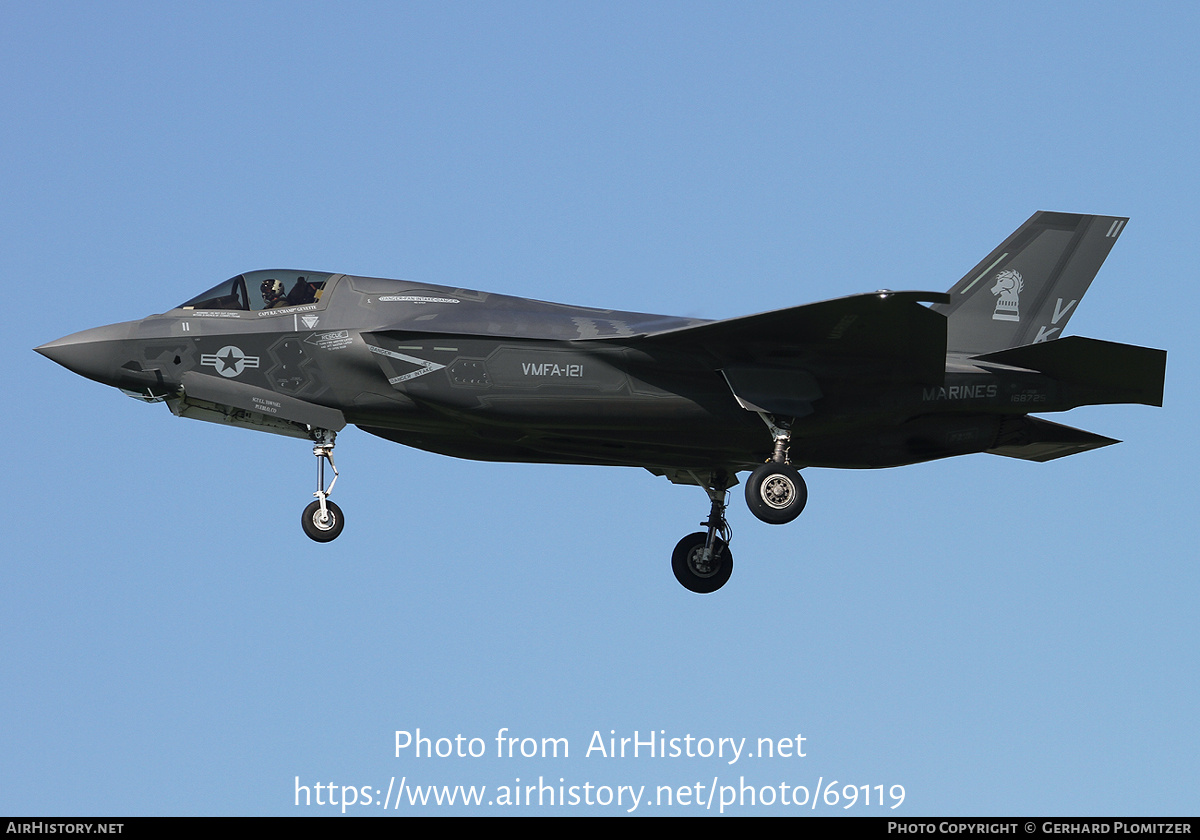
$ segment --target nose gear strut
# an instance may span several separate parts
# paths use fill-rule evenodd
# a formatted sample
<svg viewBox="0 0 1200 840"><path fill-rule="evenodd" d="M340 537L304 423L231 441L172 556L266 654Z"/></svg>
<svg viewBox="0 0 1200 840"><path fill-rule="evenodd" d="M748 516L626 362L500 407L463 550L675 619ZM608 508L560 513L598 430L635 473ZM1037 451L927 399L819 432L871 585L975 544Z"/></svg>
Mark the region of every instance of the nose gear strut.
<svg viewBox="0 0 1200 840"><path fill-rule="evenodd" d="M339 476L332 455L335 444L336 433L330 430L310 427L310 435L314 442L313 455L317 458L318 472L318 490L313 494L317 500L310 503L305 509L302 515L302 526L306 535L318 542L330 542L341 533L344 526L344 517L339 507L328 498ZM328 487L325 487L325 464L327 460L334 476Z"/></svg>

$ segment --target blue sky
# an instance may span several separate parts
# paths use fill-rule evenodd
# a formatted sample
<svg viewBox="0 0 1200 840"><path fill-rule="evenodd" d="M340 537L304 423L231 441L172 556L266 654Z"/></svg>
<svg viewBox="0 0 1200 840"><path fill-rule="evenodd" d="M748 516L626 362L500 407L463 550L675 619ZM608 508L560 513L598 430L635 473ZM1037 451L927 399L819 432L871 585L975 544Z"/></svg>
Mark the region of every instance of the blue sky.
<svg viewBox="0 0 1200 840"><path fill-rule="evenodd" d="M0 239L8 273L2 367L9 511L0 582L0 812L47 815L340 814L341 807L295 806L296 783L382 791L393 784L487 786L486 801L514 782L648 791L635 814L694 815L721 809L649 802L659 786L797 787L860 791L852 808L734 804L727 814L1166 815L1200 811L1197 705L1196 338L1192 270L1197 220L1197 13L1187 4L783 4L645 3L281 4L7 3L0 7ZM405 449L349 428L339 439L337 497L349 524L335 544L311 544L297 524L316 477L305 442L179 419L61 370L29 348L80 329L158 313L241 271L282 266L409 279L624 310L720 318L883 288L945 290L1037 209L1131 216L1069 332L1169 350L1166 407L1095 406L1052 417L1126 442L1046 465L981 455L889 471L808 471L809 508L789 527L761 525L733 492L735 576L717 595L686 593L669 572L670 549L708 513L704 493L631 469L472 463ZM804 738L805 757L606 758L586 752L594 734L635 735L703 739ZM394 756L396 730L482 739L481 758ZM388 814L624 814L618 805L535 806L405 807ZM494 737L567 738L569 758L497 758Z"/></svg>

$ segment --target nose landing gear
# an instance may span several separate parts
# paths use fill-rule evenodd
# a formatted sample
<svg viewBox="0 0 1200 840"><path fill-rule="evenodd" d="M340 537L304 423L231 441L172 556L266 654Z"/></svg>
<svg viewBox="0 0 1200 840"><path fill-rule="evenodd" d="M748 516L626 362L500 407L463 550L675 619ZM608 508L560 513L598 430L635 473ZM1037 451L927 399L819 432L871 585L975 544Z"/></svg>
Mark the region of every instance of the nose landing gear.
<svg viewBox="0 0 1200 840"><path fill-rule="evenodd" d="M341 532L344 526L343 514L338 505L326 499L322 510L322 501L313 501L303 510L301 523L305 534L313 540L319 542L329 542L336 538Z"/></svg>
<svg viewBox="0 0 1200 840"><path fill-rule="evenodd" d="M318 490L313 494L317 500L312 502L303 511L301 523L305 534L313 540L319 542L328 542L334 540L342 532L344 525L344 517L339 507L328 499L339 475L331 455L335 445L336 433L325 429L312 429L311 434L314 441L313 453L318 462ZM326 489L324 467L326 460L335 475Z"/></svg>

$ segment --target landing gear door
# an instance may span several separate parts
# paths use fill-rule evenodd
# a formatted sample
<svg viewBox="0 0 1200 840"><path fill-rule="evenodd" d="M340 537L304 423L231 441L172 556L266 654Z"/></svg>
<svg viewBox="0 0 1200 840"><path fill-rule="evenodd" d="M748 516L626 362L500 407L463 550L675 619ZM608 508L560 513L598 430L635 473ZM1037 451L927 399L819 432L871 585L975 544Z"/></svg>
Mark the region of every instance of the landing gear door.
<svg viewBox="0 0 1200 840"><path fill-rule="evenodd" d="M182 375L183 396L168 399L172 412L180 416L247 427L300 438L311 438L310 429L326 429L333 432L341 431L347 423L341 411L301 400L254 386L188 371Z"/></svg>

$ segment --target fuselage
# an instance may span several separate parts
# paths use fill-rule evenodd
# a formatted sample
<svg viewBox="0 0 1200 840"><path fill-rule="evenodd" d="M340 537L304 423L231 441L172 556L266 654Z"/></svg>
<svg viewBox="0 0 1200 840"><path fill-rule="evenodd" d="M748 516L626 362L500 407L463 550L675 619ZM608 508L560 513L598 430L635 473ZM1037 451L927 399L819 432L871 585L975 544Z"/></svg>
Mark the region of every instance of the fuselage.
<svg viewBox="0 0 1200 840"><path fill-rule="evenodd" d="M229 412L188 413L179 403L185 373L228 382L274 394L341 411L346 422L393 441L454 456L487 460L630 465L670 468L753 467L770 453L760 418L737 403L721 370L732 362L727 353L678 349L641 340L644 335L709 323L701 320L573 306L405 281L297 271L266 271L241 275L164 314L78 333L38 349L83 375L151 401L166 400L178 414L237 422ZM1005 416L1068 409L1072 404L1051 379L1038 373L950 358L942 384L897 383L814 362L809 369L822 393L817 410L793 423L792 460L801 465L878 468L987 449L995 444ZM285 288L300 281L319 288L314 300L270 306L252 290L278 278Z"/></svg>
<svg viewBox="0 0 1200 840"><path fill-rule="evenodd" d="M726 497L744 470L747 508L761 521L779 526L795 520L808 502L802 467L877 468L980 452L1042 462L1116 443L1113 439L1032 416L1088 404L1125 403L1163 405L1165 351L1062 334L1127 219L1038 211L946 292L884 290L713 321L582 307L406 281L316 272L268 270L238 275L160 315L85 331L36 348L71 370L149 402L164 402L176 415L308 439L318 463L317 491L300 518L306 536L327 543L342 533L346 518L331 496L338 474L332 458L336 435L350 424L400 444L476 460L639 466L677 483L703 487L711 505L704 531L684 536L672 554L672 572L688 590L705 593L720 589L733 570Z"/></svg>

